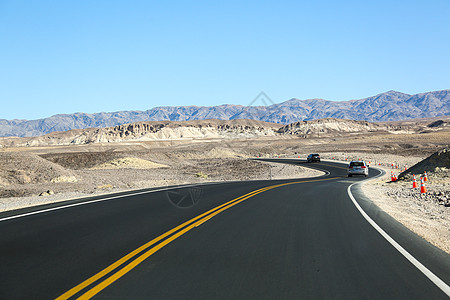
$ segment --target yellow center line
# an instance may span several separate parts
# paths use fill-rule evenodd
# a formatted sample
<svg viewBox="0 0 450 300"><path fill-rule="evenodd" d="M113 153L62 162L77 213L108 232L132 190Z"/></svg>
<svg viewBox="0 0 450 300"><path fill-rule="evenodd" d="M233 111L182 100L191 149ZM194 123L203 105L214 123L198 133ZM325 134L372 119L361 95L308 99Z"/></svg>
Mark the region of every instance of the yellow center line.
<svg viewBox="0 0 450 300"><path fill-rule="evenodd" d="M147 249L156 243L169 236L171 236L133 260L117 272L92 288L77 299L89 299L123 276L154 253L182 235L194 228L202 224L223 211L258 194L274 188L294 184L303 183L336 179L336 177L332 178L302 181L292 182L280 184L262 188L248 193L225 203L202 214L178 226L159 236L126 255L98 273L61 295L56 300L68 299L72 296L106 275L117 269L128 260ZM177 233L177 231L184 227L185 228Z"/></svg>
<svg viewBox="0 0 450 300"><path fill-rule="evenodd" d="M130 271L153 254L168 244L192 229L198 226L207 220L200 220L190 225L179 232L178 232L162 242L141 255L128 264L120 270L97 285L78 298L81 300L86 299L90 299L98 293L107 287ZM228 206L221 209L212 214L215 215L249 198L255 195L251 195L233 203ZM211 218L211 215L204 218L207 219Z"/></svg>
<svg viewBox="0 0 450 300"><path fill-rule="evenodd" d="M266 188L261 188L263 189L256 190L232 200L202 214L182 224L159 236L138 248L117 261L112 264L100 272L93 276L76 286L57 298L55 300L60 300L67 299L102 277L113 271L125 262L134 256L141 252L168 236L189 224L222 207L227 205L232 202L265 189Z"/></svg>

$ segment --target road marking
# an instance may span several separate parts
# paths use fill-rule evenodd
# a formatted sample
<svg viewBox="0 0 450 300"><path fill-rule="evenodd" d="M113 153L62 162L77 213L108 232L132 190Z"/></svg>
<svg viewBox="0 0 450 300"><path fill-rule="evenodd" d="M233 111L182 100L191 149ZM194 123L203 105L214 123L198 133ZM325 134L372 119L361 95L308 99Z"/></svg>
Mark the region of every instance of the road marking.
<svg viewBox="0 0 450 300"><path fill-rule="evenodd" d="M175 232L196 220L201 218L213 211L222 207L230 203L248 195L251 195L260 190L256 190L232 200L206 212L178 226L161 235L147 243L138 248L122 258L103 270L82 283L78 285L56 299L66 299L70 297L76 293L89 285L114 270L128 260L146 249L159 241Z"/></svg>
<svg viewBox="0 0 450 300"><path fill-rule="evenodd" d="M160 249L192 229L199 226L213 217L226 210L256 195L275 188L293 184L305 183L329 180L335 179L339 177L320 179L291 182L274 185L258 189L227 202L185 222L178 226L159 236L126 255L98 273L61 295L55 300L63 300L68 299L77 293L81 291L96 281L117 269L127 261L139 254L139 256L125 265L118 271L81 295L78 299L90 299L111 284L130 271ZM160 241L162 242L151 248L151 246Z"/></svg>
<svg viewBox="0 0 450 300"><path fill-rule="evenodd" d="M0 218L0 222L3 221L19 218L38 214L57 210L89 204L99 202L131 196L140 195L144 194L170 190L174 189L178 189L195 186L198 186L198 184L191 184L189 185L181 186L166 188L157 189L149 191L137 192L132 192L127 194L98 199L92 200L71 204L56 207L45 209L35 211L16 215L2 218ZM76 200L75 198L71 200ZM65 200L68 201L70 200Z"/></svg>
<svg viewBox="0 0 450 300"><path fill-rule="evenodd" d="M79 300L86 299L90 299L111 284L123 276L130 271L135 267L160 249L192 229L196 227L205 222L214 216L227 209L260 193L265 191L260 191L249 196L245 197L226 206L222 208L200 220L192 224L175 234L170 237L141 255L128 264L120 270L94 287L78 298ZM275 188L276 186L270 188Z"/></svg>
<svg viewBox="0 0 450 300"><path fill-rule="evenodd" d="M163 188L148 191L136 192L131 192L123 195L113 196L110 197L86 201L77 203L60 206L52 208L44 209L35 211L2 218L0 218L0 222L23 217L34 215L47 212L63 209L84 205L99 202L111 200L125 197L145 194L158 192L191 187L210 185L217 184L221 184L221 182L207 182L209 183L196 184L192 184ZM76 198L72 199L66 200L64 201L76 200L83 199L81 198ZM226 183L232 183L235 181L229 181ZM102 197L100 195L93 197Z"/></svg>
<svg viewBox="0 0 450 300"><path fill-rule="evenodd" d="M448 296L450 297L450 287L443 281L422 264L406 250L401 246L391 237L371 218L367 214L361 207L357 202L351 192L351 187L359 183L354 183L348 187L347 191L350 198L356 207L365 219L397 250L418 269L427 277L439 288Z"/></svg>

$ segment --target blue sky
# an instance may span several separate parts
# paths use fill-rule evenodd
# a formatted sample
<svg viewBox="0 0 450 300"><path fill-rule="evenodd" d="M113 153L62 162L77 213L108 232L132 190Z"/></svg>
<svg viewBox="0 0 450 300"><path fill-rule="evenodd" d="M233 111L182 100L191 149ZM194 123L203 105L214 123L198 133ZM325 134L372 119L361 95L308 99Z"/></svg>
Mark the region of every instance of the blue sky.
<svg viewBox="0 0 450 300"><path fill-rule="evenodd" d="M115 111L122 110L146 110L156 106L175 105L218 105L226 103L248 105L262 90L277 103L293 98L305 99L320 98L338 101L363 98L390 90L395 90L411 94L450 88L450 1L229 1L42 1L0 0L0 119L37 119L59 113Z"/></svg>

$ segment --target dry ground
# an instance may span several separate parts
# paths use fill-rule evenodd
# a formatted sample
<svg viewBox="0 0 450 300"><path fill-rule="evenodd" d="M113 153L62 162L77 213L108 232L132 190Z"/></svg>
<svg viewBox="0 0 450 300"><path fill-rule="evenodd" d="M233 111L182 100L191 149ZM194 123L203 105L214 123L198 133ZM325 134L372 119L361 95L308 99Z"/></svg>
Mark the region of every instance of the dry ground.
<svg viewBox="0 0 450 300"><path fill-rule="evenodd" d="M273 178L303 177L318 176L319 172L295 166L289 166L252 161L246 158L258 156L265 157L281 156L305 158L308 153L318 152L325 158L339 160L361 158L383 167L390 173L392 163L401 168L411 166L450 143L450 132L432 132L421 134L356 134L343 137L330 138L264 137L253 139L222 139L175 141L149 141L65 146L6 148L0 149L0 210L7 210L83 196L140 188L212 181L269 179L271 168ZM364 186L364 192L381 208L408 227L445 251L450 252L449 207L443 205L444 201L435 200L441 197L449 197L450 182L447 175L438 180L430 173L429 197L419 197L409 187L410 182L389 184L387 177L367 182Z"/></svg>

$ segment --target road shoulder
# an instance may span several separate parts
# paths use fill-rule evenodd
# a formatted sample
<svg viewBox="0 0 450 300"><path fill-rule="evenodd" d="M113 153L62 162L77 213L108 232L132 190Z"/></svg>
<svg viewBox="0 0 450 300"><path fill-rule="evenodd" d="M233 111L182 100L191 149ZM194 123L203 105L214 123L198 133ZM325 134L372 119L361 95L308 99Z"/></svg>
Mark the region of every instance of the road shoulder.
<svg viewBox="0 0 450 300"><path fill-rule="evenodd" d="M450 212L448 208L428 200L424 197L420 199L420 193L417 189L413 191L404 186L408 183L389 183L389 170L386 169L383 176L363 182L360 187L365 196L381 209L409 229L435 246L450 254ZM400 192L405 189L409 194ZM413 192L418 195L408 195Z"/></svg>

